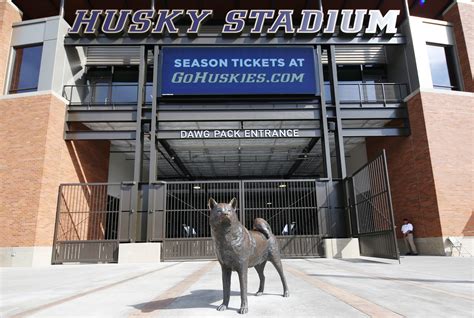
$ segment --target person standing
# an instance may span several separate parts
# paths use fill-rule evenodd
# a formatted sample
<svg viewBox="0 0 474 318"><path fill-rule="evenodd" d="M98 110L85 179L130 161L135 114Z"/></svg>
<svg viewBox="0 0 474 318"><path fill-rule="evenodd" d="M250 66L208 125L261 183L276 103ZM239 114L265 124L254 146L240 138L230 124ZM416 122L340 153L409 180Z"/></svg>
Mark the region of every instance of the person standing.
<svg viewBox="0 0 474 318"><path fill-rule="evenodd" d="M408 219L404 218L404 224L402 225L401 230L404 236L405 243L408 251L405 255L418 255L418 253L414 242L413 233L414 228L412 224L410 223Z"/></svg>

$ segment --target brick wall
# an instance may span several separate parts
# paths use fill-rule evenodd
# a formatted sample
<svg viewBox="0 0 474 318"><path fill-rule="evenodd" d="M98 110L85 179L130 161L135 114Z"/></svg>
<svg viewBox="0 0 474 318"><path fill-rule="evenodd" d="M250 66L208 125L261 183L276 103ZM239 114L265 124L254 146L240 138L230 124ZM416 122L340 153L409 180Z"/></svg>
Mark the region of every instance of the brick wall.
<svg viewBox="0 0 474 318"><path fill-rule="evenodd" d="M422 93L422 100L432 165L443 235L447 236L460 235L474 235L474 220L473 216L474 202L474 172L473 168L474 150L474 143L473 138L474 134L474 94Z"/></svg>
<svg viewBox="0 0 474 318"><path fill-rule="evenodd" d="M12 32L12 25L13 23L21 21L21 14L18 9L6 0L0 0L0 95L4 94L4 86L6 81L6 77L10 47Z"/></svg>
<svg viewBox="0 0 474 318"><path fill-rule="evenodd" d="M458 2L451 7L444 15L445 20L451 22L453 25L454 32L459 58L465 90L470 92L474 92L474 79L473 81L474 70L474 4L470 3Z"/></svg>
<svg viewBox="0 0 474 318"><path fill-rule="evenodd" d="M7 99L0 99L0 167L1 190L0 221L0 246L39 246L52 244L58 187L61 182L102 182L107 180L109 147L109 142L65 142L63 137L65 105L62 100L49 93L27 97L15 97Z"/></svg>
<svg viewBox="0 0 474 318"><path fill-rule="evenodd" d="M472 139L473 129L473 98L472 94L422 92L411 99L408 104L411 132L410 137L401 137L367 138L367 150L369 159L375 157L384 147L387 151L388 164L396 223L400 227L404 217L411 219L416 227L416 236L420 238L462 235L469 236L474 235L473 201L473 143Z"/></svg>

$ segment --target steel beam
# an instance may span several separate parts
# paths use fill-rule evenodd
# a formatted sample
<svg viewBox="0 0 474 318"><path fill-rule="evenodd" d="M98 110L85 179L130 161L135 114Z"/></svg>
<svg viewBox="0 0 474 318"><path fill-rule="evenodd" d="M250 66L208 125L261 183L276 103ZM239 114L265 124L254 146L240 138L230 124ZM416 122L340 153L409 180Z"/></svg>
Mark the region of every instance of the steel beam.
<svg viewBox="0 0 474 318"><path fill-rule="evenodd" d="M65 140L136 140L136 131L65 131Z"/></svg>
<svg viewBox="0 0 474 318"><path fill-rule="evenodd" d="M157 112L157 95L158 81L160 77L158 74L159 66L158 62L160 53L159 46L154 46L153 63L153 76L152 97L153 95L151 114L150 132L149 177L148 205L147 230L147 241L152 241L155 236L155 226L154 228L155 218L163 216L162 212L157 212L159 206L155 206L157 199L160 195L162 187L158 188L155 186L157 179L157 166L158 162L157 157L158 148L157 131L157 120L156 116ZM154 0L152 0L152 5L154 8ZM163 200L159 200L163 203Z"/></svg>
<svg viewBox="0 0 474 318"><path fill-rule="evenodd" d="M253 111L247 110L187 110L186 111L180 110L158 110L158 121L161 122L186 121L190 122L201 121L263 121L286 120L316 120L320 119L320 113L319 108L314 108L312 109L303 109L281 110L272 109L264 110L257 110Z"/></svg>
<svg viewBox="0 0 474 318"><path fill-rule="evenodd" d="M408 128L394 128L385 127L381 128L350 128L343 129L343 137L378 137L399 136L408 136L410 132Z"/></svg>
<svg viewBox="0 0 474 318"><path fill-rule="evenodd" d="M130 111L122 111L118 110L104 111L89 110L79 111L69 110L67 116L67 122L135 122L137 118L136 111L128 110Z"/></svg>
<svg viewBox="0 0 474 318"><path fill-rule="evenodd" d="M365 120L374 119L403 119L408 118L408 112L406 108L381 108L375 109L367 107L368 108L360 108L354 109L341 108L341 119L347 120L350 119L358 119L362 120L367 119Z"/></svg>
<svg viewBox="0 0 474 318"><path fill-rule="evenodd" d="M65 6L65 0L60 0L59 11L59 16L62 18L64 18Z"/></svg>
<svg viewBox="0 0 474 318"><path fill-rule="evenodd" d="M179 168L186 177L190 180L194 179L193 178L189 171L188 171L186 167L179 157L178 157L176 153L169 144L166 140L159 140L160 143L171 158L174 158L173 161Z"/></svg>
<svg viewBox="0 0 474 318"><path fill-rule="evenodd" d="M137 234L136 232L136 228L138 214L138 210L140 203L139 193L140 189L139 184L142 179L143 149L144 138L142 128L142 110L145 99L145 89L147 74L147 50L145 46L140 46L140 57L138 87L138 96L136 116L136 132L134 161L133 184L131 195L131 201L130 230L130 242L135 242Z"/></svg>
<svg viewBox="0 0 474 318"><path fill-rule="evenodd" d="M70 37L65 37L64 46L125 46L155 45L180 46L184 45L201 46L216 46L257 45L335 45L354 45L358 44L375 45L398 45L407 43L405 37L401 34L396 34L392 37L380 36L368 37L361 34L354 37L326 37L322 36L310 37L303 37L293 36L290 41L288 37L263 37L256 37L244 34L238 37L223 37L219 34L200 34L199 37L192 38L184 34L181 34L175 37L156 37L152 36L144 37L117 37L117 38L102 36L92 38L82 37L78 38Z"/></svg>
<svg viewBox="0 0 474 318"><path fill-rule="evenodd" d="M342 131L341 109L340 105L339 94L339 88L337 70L337 66L335 56L335 48L332 44L328 49L328 64L331 87L336 116L335 117L336 129L335 133L336 161L338 165L339 174L339 178L343 179L347 177L346 171L345 158L344 145Z"/></svg>
<svg viewBox="0 0 474 318"><path fill-rule="evenodd" d="M159 80L158 72L159 66L158 62L160 53L159 46L154 46L153 77L153 89L152 87L153 94L152 107L151 114L150 137L150 156L149 179L150 184L157 180L157 146L157 120L156 116L157 112L157 96L158 78Z"/></svg>
<svg viewBox="0 0 474 318"><path fill-rule="evenodd" d="M320 138L312 138L308 145L303 149L303 154L302 154L298 156L298 160L294 162L294 164L290 168L287 173L286 178L291 178L291 177L296 171L300 166L305 158L305 155L311 151L317 143L318 142Z"/></svg>
<svg viewBox="0 0 474 318"><path fill-rule="evenodd" d="M321 120L322 146L323 162L325 173L325 177L329 179L332 183L332 178L331 159L330 152L329 135L327 110L325 102L326 101L325 94L325 84L323 75L322 52L321 46L317 46L316 50L317 50L318 67L320 95L321 102L320 115Z"/></svg>

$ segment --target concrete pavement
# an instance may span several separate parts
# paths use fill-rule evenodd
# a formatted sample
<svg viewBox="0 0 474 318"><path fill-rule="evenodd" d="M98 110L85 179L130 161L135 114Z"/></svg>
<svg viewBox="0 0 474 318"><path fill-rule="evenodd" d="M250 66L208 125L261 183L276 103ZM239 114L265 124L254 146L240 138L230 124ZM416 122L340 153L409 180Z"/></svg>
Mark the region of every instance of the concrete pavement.
<svg viewBox="0 0 474 318"><path fill-rule="evenodd" d="M474 258L456 258L419 256L415 257L403 257L401 265L397 262L366 258L347 260L309 259L285 260L284 266L290 290L290 298L281 297L282 287L276 271L269 263L265 270L267 279L264 296L253 296L258 288L258 277L254 269L249 270L249 313L246 317L414 317L474 317L474 283L473 278ZM215 309L222 302L222 296L220 268L217 262L191 262L147 264L67 265L38 268L0 268L1 282L0 317L216 317L239 317L237 310L240 305L239 286L236 272L232 278L232 291L229 310L220 313Z"/></svg>

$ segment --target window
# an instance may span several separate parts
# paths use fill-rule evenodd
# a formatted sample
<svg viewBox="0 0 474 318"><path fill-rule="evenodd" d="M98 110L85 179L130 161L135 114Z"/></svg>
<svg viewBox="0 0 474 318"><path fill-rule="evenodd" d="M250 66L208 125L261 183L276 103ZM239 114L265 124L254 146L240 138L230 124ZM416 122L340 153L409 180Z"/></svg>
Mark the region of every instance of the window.
<svg viewBox="0 0 474 318"><path fill-rule="evenodd" d="M42 45L36 45L38 46L21 47L15 48L14 55L14 61L11 79L10 94L35 91L38 89L38 84L42 52Z"/></svg>
<svg viewBox="0 0 474 318"><path fill-rule="evenodd" d="M429 61L431 71L433 86L434 88L438 88L452 90L457 90L457 83L455 74L454 61L453 48L448 46L444 46L438 45L427 44L427 48Z"/></svg>

